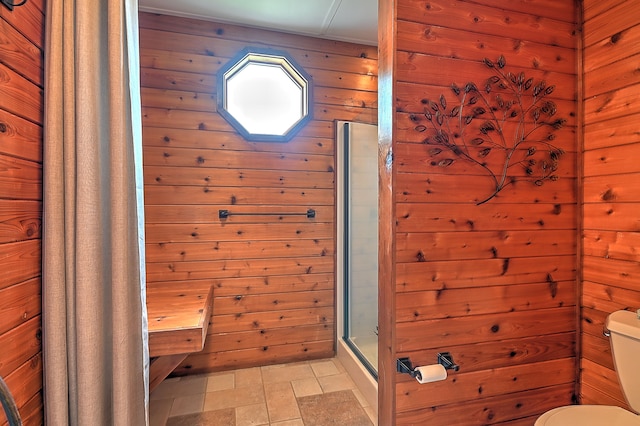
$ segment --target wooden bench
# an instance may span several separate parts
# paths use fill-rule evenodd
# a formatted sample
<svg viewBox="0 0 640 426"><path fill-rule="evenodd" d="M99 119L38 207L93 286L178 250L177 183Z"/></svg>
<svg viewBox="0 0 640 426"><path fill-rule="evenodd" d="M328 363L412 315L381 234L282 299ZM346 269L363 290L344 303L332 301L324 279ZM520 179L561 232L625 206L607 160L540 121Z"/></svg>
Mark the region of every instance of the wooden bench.
<svg viewBox="0 0 640 426"><path fill-rule="evenodd" d="M168 283L147 285L147 307L149 338L149 353L150 359L149 390L151 391L156 387L191 353L197 352L203 349L212 308L213 292L213 286L207 289L197 288L187 288L180 284Z"/></svg>

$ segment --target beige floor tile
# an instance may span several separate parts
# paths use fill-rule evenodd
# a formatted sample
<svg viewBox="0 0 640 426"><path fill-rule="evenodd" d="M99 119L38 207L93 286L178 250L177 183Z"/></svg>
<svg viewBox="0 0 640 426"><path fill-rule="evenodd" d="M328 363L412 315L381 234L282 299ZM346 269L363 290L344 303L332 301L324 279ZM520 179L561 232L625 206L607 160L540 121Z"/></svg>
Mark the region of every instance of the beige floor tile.
<svg viewBox="0 0 640 426"><path fill-rule="evenodd" d="M264 394L262 386L252 386L250 387L246 387L210 392L206 393L204 401L204 410L207 411L218 410L226 408L235 408L243 406L258 404L265 402Z"/></svg>
<svg viewBox="0 0 640 426"><path fill-rule="evenodd" d="M288 382L280 382L276 383L265 383L264 388L270 422L274 422L299 418L301 417L297 402L291 384Z"/></svg>
<svg viewBox="0 0 640 426"><path fill-rule="evenodd" d="M322 377L332 375L336 375L340 373L335 364L330 359L325 361L315 362L311 362L310 365L316 377Z"/></svg>
<svg viewBox="0 0 640 426"><path fill-rule="evenodd" d="M211 411L181 416L171 417L167 423L167 426L235 426L235 410L231 408L222 410Z"/></svg>
<svg viewBox="0 0 640 426"><path fill-rule="evenodd" d="M172 389L176 382L180 381L180 378L168 378L170 379L165 379L150 393L149 397L150 401L152 400L172 398L170 395Z"/></svg>
<svg viewBox="0 0 640 426"><path fill-rule="evenodd" d="M320 394L323 392L321 387L316 378L311 378L307 379L303 379L291 381L291 384L293 388L295 395L297 398L305 396Z"/></svg>
<svg viewBox="0 0 640 426"><path fill-rule="evenodd" d="M173 399L157 399L153 400L150 400L149 407L149 426L165 426L167 422L172 405Z"/></svg>
<svg viewBox="0 0 640 426"><path fill-rule="evenodd" d="M304 426L302 419L292 419L294 420L289 420L281 422L270 423L270 426Z"/></svg>
<svg viewBox="0 0 640 426"><path fill-rule="evenodd" d="M357 388L355 384L347 373L341 373L341 374L329 376L321 377L317 378L324 393L346 390L356 389Z"/></svg>
<svg viewBox="0 0 640 426"><path fill-rule="evenodd" d="M262 372L260 367L253 368L249 368L245 369L235 370L235 387L238 388L254 386L261 386L263 382L262 377Z"/></svg>
<svg viewBox="0 0 640 426"><path fill-rule="evenodd" d="M235 374L232 372L225 374L212 376L208 376L207 383L206 392L211 392L231 389L235 388Z"/></svg>
<svg viewBox="0 0 640 426"><path fill-rule="evenodd" d="M184 377L179 380L164 380L151 394L149 399L164 399L204 393L206 388L207 380L207 376L194 376L192 377Z"/></svg>
<svg viewBox="0 0 640 426"><path fill-rule="evenodd" d="M175 398L171 407L170 413L170 417L184 415L188 414L199 413L203 411L204 393L193 395L188 395Z"/></svg>
<svg viewBox="0 0 640 426"><path fill-rule="evenodd" d="M294 364L291 364L261 367L262 373L263 383L270 383L289 382L293 380L297 380L314 377L313 371L308 363L298 363Z"/></svg>
<svg viewBox="0 0 640 426"><path fill-rule="evenodd" d="M269 425L269 418L266 404L262 403L260 404L251 405L236 408L236 426L252 426Z"/></svg>

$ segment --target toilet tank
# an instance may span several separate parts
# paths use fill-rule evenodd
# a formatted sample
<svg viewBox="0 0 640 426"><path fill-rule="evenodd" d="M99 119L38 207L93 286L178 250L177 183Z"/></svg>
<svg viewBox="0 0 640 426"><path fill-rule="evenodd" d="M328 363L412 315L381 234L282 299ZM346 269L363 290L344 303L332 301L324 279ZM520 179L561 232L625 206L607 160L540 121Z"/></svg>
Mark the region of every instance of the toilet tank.
<svg viewBox="0 0 640 426"><path fill-rule="evenodd" d="M610 343L616 371L621 384L622 389L629 405L636 413L640 413L640 320L635 312L623 310L611 313L606 320L606 327L610 334Z"/></svg>

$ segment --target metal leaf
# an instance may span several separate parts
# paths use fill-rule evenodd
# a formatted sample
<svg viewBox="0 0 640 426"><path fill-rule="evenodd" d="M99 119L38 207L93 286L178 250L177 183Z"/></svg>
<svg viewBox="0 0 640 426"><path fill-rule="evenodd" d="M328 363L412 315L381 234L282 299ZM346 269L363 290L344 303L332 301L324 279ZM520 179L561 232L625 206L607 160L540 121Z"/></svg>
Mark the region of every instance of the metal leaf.
<svg viewBox="0 0 640 426"><path fill-rule="evenodd" d="M524 85L524 89L526 90L530 89L533 83L533 78L529 78L529 79L525 81Z"/></svg>
<svg viewBox="0 0 640 426"><path fill-rule="evenodd" d="M555 115L555 114L557 110L556 105L555 103L551 101L546 101L541 107L541 112L551 116Z"/></svg>
<svg viewBox="0 0 640 426"><path fill-rule="evenodd" d="M493 123L489 121L487 121L482 125L485 127L489 130L496 130L496 129Z"/></svg>
<svg viewBox="0 0 640 426"><path fill-rule="evenodd" d="M442 167L446 167L449 166L454 163L454 160L450 158L449 158L441 160L438 164L438 166Z"/></svg>
<svg viewBox="0 0 640 426"><path fill-rule="evenodd" d="M490 68L494 68L494 65L492 61L487 58L484 58L483 61L486 66Z"/></svg>
<svg viewBox="0 0 640 426"><path fill-rule="evenodd" d="M506 60L502 54L498 59L497 63L498 67L502 69L506 64Z"/></svg>
<svg viewBox="0 0 640 426"><path fill-rule="evenodd" d="M457 95L460 95L461 92L458 86L454 83L452 83L451 86L452 91Z"/></svg>
<svg viewBox="0 0 640 426"><path fill-rule="evenodd" d="M556 130L562 128L566 122L566 120L564 119L558 119L549 124Z"/></svg>
<svg viewBox="0 0 640 426"><path fill-rule="evenodd" d="M481 149L478 153L478 155L480 158L484 158L486 157L490 154L491 150L491 148L487 148L489 147Z"/></svg>
<svg viewBox="0 0 640 426"><path fill-rule="evenodd" d="M470 82L465 85L465 92L468 93L472 91L477 91L477 88L475 84L471 82Z"/></svg>
<svg viewBox="0 0 640 426"><path fill-rule="evenodd" d="M443 122L444 122L444 118L441 112L439 110L436 114L436 120L438 124L438 125L442 126Z"/></svg>
<svg viewBox="0 0 640 426"><path fill-rule="evenodd" d="M471 145L478 146L484 143L484 139L480 138L475 138L470 141L470 143Z"/></svg>
<svg viewBox="0 0 640 426"><path fill-rule="evenodd" d="M450 113L451 118L452 117L456 117L459 113L460 111L460 107L457 106L453 108L452 109Z"/></svg>
<svg viewBox="0 0 640 426"><path fill-rule="evenodd" d="M535 121L538 121L540 117L540 110L539 108L535 108L532 112L532 115Z"/></svg>
<svg viewBox="0 0 640 426"><path fill-rule="evenodd" d="M445 99L444 95L441 94L439 100L441 105L443 109L446 109L447 105L446 99Z"/></svg>
<svg viewBox="0 0 640 426"><path fill-rule="evenodd" d="M432 156L435 156L441 153L442 151L442 149L440 148L433 148L429 150L429 154Z"/></svg>
<svg viewBox="0 0 640 426"><path fill-rule="evenodd" d="M423 132L427 130L427 127L423 125L419 125L414 128L417 132Z"/></svg>
<svg viewBox="0 0 640 426"><path fill-rule="evenodd" d="M545 89L546 85L546 84L544 80L536 84L533 91L533 96L536 97Z"/></svg>
<svg viewBox="0 0 640 426"><path fill-rule="evenodd" d="M486 110L482 107L476 107L475 109L474 107L473 113L474 117L477 116L481 115L486 113Z"/></svg>

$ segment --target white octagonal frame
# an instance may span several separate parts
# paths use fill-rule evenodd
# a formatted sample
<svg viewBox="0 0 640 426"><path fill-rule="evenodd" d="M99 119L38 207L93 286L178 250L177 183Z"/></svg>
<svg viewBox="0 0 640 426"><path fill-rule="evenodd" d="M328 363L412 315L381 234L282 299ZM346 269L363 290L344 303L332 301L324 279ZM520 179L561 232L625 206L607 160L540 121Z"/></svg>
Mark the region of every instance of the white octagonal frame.
<svg viewBox="0 0 640 426"><path fill-rule="evenodd" d="M245 139L253 141L285 142L289 140L311 119L312 85L311 77L285 52L270 49L256 48L245 48L219 70L217 77L217 101L218 111Z"/></svg>

